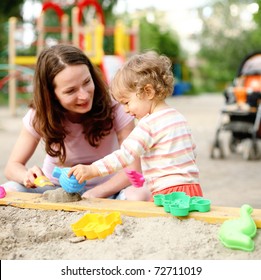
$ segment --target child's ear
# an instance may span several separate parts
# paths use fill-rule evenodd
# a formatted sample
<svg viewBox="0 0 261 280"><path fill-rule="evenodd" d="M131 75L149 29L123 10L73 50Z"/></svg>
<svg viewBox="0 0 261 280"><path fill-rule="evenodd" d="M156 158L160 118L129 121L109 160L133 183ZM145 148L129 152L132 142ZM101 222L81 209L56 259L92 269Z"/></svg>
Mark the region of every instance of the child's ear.
<svg viewBox="0 0 261 280"><path fill-rule="evenodd" d="M144 92L149 99L150 99L154 98L155 92L155 91L152 85L151 84L147 84L144 88Z"/></svg>

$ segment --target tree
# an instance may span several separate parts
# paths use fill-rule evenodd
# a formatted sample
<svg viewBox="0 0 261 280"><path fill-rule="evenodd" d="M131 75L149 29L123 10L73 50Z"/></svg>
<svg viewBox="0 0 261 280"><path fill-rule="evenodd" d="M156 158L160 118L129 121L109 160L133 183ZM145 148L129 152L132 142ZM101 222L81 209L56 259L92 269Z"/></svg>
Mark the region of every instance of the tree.
<svg viewBox="0 0 261 280"><path fill-rule="evenodd" d="M180 53L180 47L179 42L177 36L173 32L168 29L163 29L163 31L161 26L155 23L151 23L147 21L148 20L144 17L140 19L140 47L141 51L151 49L166 55L174 60L174 59L179 57Z"/></svg>
<svg viewBox="0 0 261 280"><path fill-rule="evenodd" d="M11 0L13 1L3 0L5 1L1 1L0 10L0 62L2 62L6 61L7 57L7 52L8 46L7 48L8 40L8 21L9 17L14 16L20 18L21 18L21 11L24 0Z"/></svg>
<svg viewBox="0 0 261 280"><path fill-rule="evenodd" d="M113 13L113 9L117 3L119 1L117 0L100 0L98 1L102 7L106 21L106 24L109 25L114 25L115 21L115 18Z"/></svg>
<svg viewBox="0 0 261 280"><path fill-rule="evenodd" d="M247 54L259 48L261 44L261 40L257 34L257 25L252 21L247 26L246 22L242 21L242 14L246 9L247 5L253 1L242 1L228 0L226 1L215 1L208 7L210 12L207 17L204 13L204 8L199 9L199 14L203 23L203 30L198 39L200 43L200 50L198 54L200 61L200 66L199 68L204 89L210 91L218 91L223 90L227 83L232 81L236 74L241 61Z"/></svg>

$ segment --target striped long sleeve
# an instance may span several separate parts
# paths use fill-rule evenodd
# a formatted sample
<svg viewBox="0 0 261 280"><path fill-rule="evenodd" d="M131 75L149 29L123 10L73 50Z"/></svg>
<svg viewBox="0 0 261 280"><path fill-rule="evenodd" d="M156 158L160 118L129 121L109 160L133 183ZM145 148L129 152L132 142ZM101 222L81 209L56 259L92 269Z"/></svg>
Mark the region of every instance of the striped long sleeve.
<svg viewBox="0 0 261 280"><path fill-rule="evenodd" d="M93 163L99 170L102 175L110 174L129 165L137 156L141 158L142 171L147 185L151 191L158 191L167 187L183 184L193 184L199 182L199 172L195 162L195 145L193 141L190 129L185 118L177 111L173 108L169 108L154 113L141 119L128 138L124 140L119 150L116 151L100 160Z"/></svg>

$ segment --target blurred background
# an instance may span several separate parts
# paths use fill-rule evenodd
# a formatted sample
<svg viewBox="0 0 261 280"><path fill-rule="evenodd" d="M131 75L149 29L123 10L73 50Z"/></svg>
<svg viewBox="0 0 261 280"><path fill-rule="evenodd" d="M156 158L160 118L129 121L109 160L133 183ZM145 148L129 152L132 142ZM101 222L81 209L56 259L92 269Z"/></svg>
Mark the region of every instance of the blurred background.
<svg viewBox="0 0 261 280"><path fill-rule="evenodd" d="M81 7L80 13L79 28L90 26L90 22L96 17L104 24L103 49L105 55L112 55L116 53L113 31L120 20L127 34L129 28L136 28L136 38L129 44L136 44L131 51L123 51L124 55L130 55L132 51L138 52L149 49L153 49L170 57L173 62L173 70L176 77L176 83L175 94L198 94L204 92L222 92L227 85L233 80L240 62L245 55L260 48L261 42L260 30L261 20L259 8L261 1L239 0L200 0L196 1L186 0L179 1L163 0L159 1L149 0L140 1L136 0L97 0L102 9L102 20L98 11L92 1L55 0L51 1L25 0L2 0L0 8L0 62L1 66L0 71L0 103L7 102L7 83L6 70L3 65L8 64L8 41L10 45L10 36L13 36L15 50L9 50L16 56L35 56L44 45L50 45L62 41L73 42L73 10L76 6ZM21 87L27 84L23 81L17 95L21 93L24 99L31 93L31 88ZM25 60L18 63L32 69L34 61ZM17 20L15 29L10 30L10 20L14 16ZM68 17L66 24L61 20L64 14ZM30 72L29 70L24 73L29 80Z"/></svg>

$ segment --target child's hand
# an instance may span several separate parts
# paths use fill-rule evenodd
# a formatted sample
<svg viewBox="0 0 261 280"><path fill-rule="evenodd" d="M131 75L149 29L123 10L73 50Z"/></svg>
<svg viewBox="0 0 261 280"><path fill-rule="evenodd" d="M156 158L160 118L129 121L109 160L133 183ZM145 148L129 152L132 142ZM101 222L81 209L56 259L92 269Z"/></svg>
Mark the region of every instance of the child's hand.
<svg viewBox="0 0 261 280"><path fill-rule="evenodd" d="M70 169L68 173L68 177L71 177L69 176L74 175L77 180L80 184L84 182L86 180L91 179L94 177L100 176L99 175L99 173L96 167L92 165L86 165L78 164Z"/></svg>

